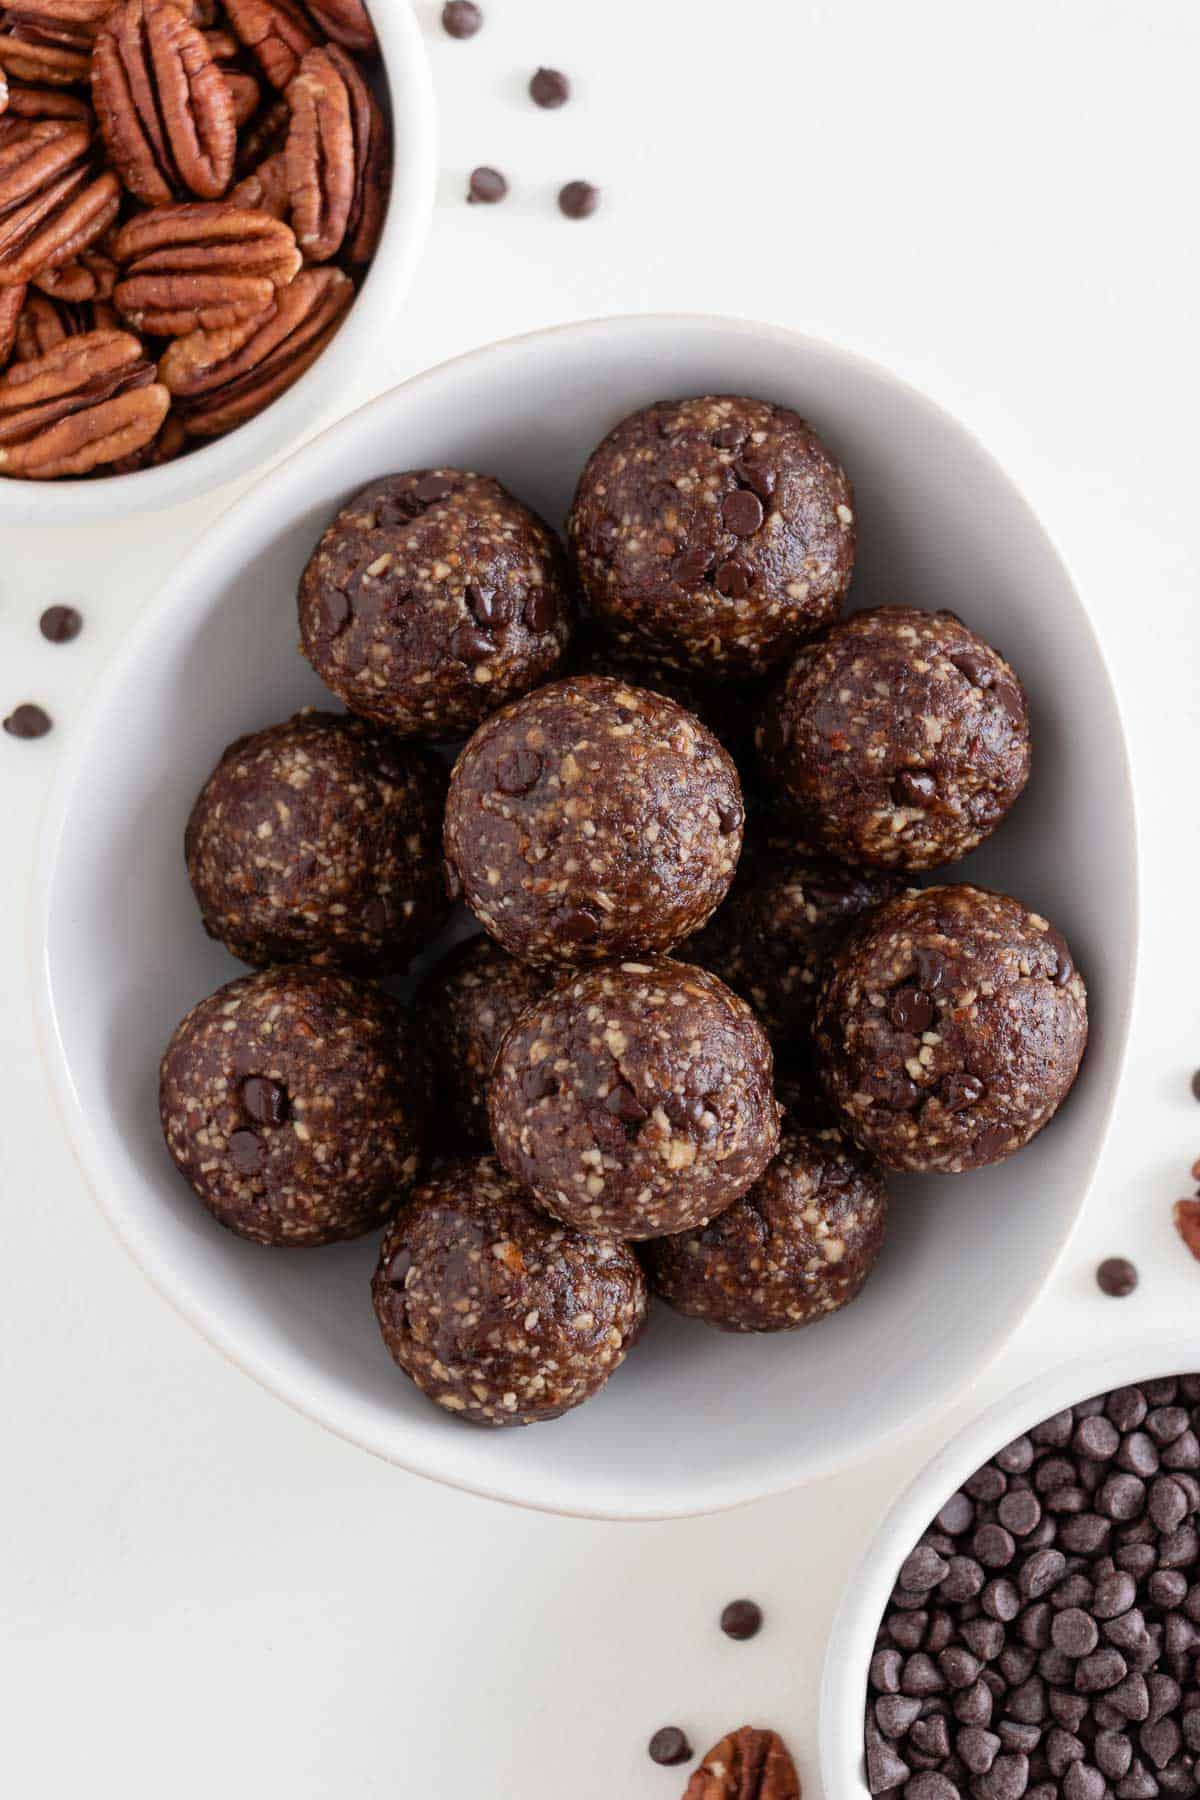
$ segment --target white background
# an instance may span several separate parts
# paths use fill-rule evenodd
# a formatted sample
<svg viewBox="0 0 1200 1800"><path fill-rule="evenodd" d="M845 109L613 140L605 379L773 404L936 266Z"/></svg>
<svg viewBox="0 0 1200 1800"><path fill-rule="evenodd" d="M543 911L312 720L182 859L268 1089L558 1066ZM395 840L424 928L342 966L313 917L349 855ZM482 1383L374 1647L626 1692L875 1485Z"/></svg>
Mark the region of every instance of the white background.
<svg viewBox="0 0 1200 1800"><path fill-rule="evenodd" d="M0 712L33 698L55 715L56 732L38 744L0 738L4 949L0 965L0 1406L0 1789L17 1797L358 1800L371 1796L676 1799L685 1775L648 1764L643 1741L662 1722L684 1724L699 1750L747 1718L782 1729L815 1793L815 1695L826 1625L859 1549L901 1482L976 1407L1047 1363L1104 1340L1196 1316L1200 1271L1173 1235L1169 1210L1200 1150L1200 1111L1187 1086L1199 1058L1200 593L1197 586L1196 115L1200 22L1193 0L741 0L486 0L486 31L468 44L442 38L429 0L421 6L442 112L442 173L433 238L414 290L342 410L426 365L485 340L576 316L656 308L738 313L795 325L881 358L972 426L1027 492L1073 570L1114 667L1135 762L1143 851L1144 952L1129 1065L1111 1137L1081 1227L1039 1305L998 1366L936 1432L819 1488L719 1518L646 1528L596 1526L504 1510L400 1475L293 1416L222 1361L150 1291L102 1223L56 1126L32 1035L25 933L31 861L45 789L103 663L177 557L232 495L117 528L0 533ZM729 1644L715 1628L721 1603L743 1593L763 1601L769 1624L753 1644ZM532 108L523 85L539 61L570 71L577 98L554 115ZM1099 1296L1091 1272L1112 1251L1136 1258L1143 1285L1124 1303ZM494 209L462 205L466 172L478 161L505 168L513 195ZM579 175L604 186L603 211L583 224L556 215L556 186ZM42 606L62 599L85 611L82 639L54 649L35 630Z"/></svg>

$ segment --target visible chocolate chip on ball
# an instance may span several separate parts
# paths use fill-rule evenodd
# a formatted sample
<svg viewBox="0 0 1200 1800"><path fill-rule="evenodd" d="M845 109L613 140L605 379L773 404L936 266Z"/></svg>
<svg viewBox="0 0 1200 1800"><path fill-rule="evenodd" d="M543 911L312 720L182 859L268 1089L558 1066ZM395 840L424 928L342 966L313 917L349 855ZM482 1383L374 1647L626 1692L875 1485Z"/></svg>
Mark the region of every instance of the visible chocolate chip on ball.
<svg viewBox="0 0 1200 1800"><path fill-rule="evenodd" d="M280 1125L286 1120L288 1109L287 1091L281 1082L258 1076L249 1076L241 1082L240 1092L242 1103L249 1116L260 1124Z"/></svg>

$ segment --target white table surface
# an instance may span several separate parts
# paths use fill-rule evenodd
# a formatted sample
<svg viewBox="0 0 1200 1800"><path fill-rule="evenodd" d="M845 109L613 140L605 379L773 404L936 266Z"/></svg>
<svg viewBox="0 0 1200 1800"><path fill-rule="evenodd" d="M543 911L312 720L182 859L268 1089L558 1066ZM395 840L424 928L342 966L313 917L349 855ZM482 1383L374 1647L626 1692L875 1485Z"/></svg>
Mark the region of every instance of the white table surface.
<svg viewBox="0 0 1200 1800"><path fill-rule="evenodd" d="M0 532L0 711L32 698L54 713L56 731L38 744L0 738L4 950L0 966L0 1399L5 1423L0 1471L0 1791L31 1800L85 1792L102 1800L511 1796L675 1800L684 1779L645 1760L644 1739L662 1722L684 1724L699 1750L746 1718L781 1728L815 1794L816 1689L827 1622L867 1534L904 1479L977 1407L1053 1359L1196 1312L1200 1271L1176 1240L1169 1211L1200 1148L1200 1113L1187 1084L1200 1058L1197 803L1200 641L1197 577L1195 108L1200 22L1193 0L1013 0L1007 7L925 0L485 0L487 29L471 43L450 43L421 3L442 111L443 169L434 234L414 291L343 410L428 364L491 338L574 317L654 308L739 313L796 325L881 358L973 426L1025 489L1071 565L1114 668L1135 761L1143 851L1144 948L1131 1052L1115 1122L1081 1226L1039 1304L1000 1362L939 1426L889 1456L815 1488L722 1517L646 1528L600 1526L505 1510L401 1475L295 1417L222 1361L149 1290L96 1211L56 1123L32 1038L25 927L31 860L46 788L100 669L177 556L220 512L230 494L119 527ZM577 98L554 115L533 109L523 83L539 61L571 72ZM1097 1258L1118 1251L1138 1260L1143 1284L1130 1301L1104 1300L1092 1281ZM770 1615L758 1640L736 1646L715 1629L721 1603L756 1595ZM586 224L557 217L556 186L578 175L604 186L604 210ZM462 205L465 174L478 161L505 168L513 195L495 209ZM35 629L43 605L79 603L87 628L73 646L48 647Z"/></svg>

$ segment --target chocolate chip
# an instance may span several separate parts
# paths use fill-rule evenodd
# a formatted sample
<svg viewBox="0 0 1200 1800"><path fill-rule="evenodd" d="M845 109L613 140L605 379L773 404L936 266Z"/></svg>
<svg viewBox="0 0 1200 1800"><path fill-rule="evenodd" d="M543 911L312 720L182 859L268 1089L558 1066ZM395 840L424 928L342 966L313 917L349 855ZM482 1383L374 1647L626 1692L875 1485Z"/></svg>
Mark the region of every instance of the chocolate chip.
<svg viewBox="0 0 1200 1800"><path fill-rule="evenodd" d="M452 491L452 482L445 476L435 471L430 471L422 476L413 489L413 497L423 505L435 503L448 497Z"/></svg>
<svg viewBox="0 0 1200 1800"><path fill-rule="evenodd" d="M1045 941L1055 954L1055 964L1052 978L1056 986L1065 986L1070 980L1074 972L1074 965L1066 940L1060 932L1052 926L1045 932Z"/></svg>
<svg viewBox="0 0 1200 1800"><path fill-rule="evenodd" d="M631 1087L624 1083L617 1083L606 1096L604 1106L606 1111L626 1123L640 1123L648 1117L649 1113L639 1100Z"/></svg>
<svg viewBox="0 0 1200 1800"><path fill-rule="evenodd" d="M924 808L936 797L936 780L928 771L907 769L899 772L892 782L892 795L894 803L902 807Z"/></svg>
<svg viewBox="0 0 1200 1800"><path fill-rule="evenodd" d="M1102 1261L1096 1269L1096 1281L1103 1293L1112 1297L1127 1297L1138 1285L1138 1272L1136 1266L1125 1257L1111 1257Z"/></svg>
<svg viewBox="0 0 1200 1800"><path fill-rule="evenodd" d="M719 828L722 835L727 836L742 826L744 822L744 815L741 808L727 801L719 800L716 804ZM825 1179L836 1182L835 1170L827 1171Z"/></svg>
<svg viewBox="0 0 1200 1800"><path fill-rule="evenodd" d="M986 1774L991 1768L1002 1746L1000 1738L994 1733L978 1726L969 1726L959 1731L955 1739L955 1749L969 1772L977 1776Z"/></svg>
<svg viewBox="0 0 1200 1800"><path fill-rule="evenodd" d="M901 1683L902 1694L926 1698L943 1690L945 1686L943 1677L929 1655L918 1650L906 1659L903 1669Z"/></svg>
<svg viewBox="0 0 1200 1800"><path fill-rule="evenodd" d="M928 1545L918 1545L905 1560L901 1567L898 1578L900 1586L911 1591L925 1593L942 1581L948 1570L948 1564Z"/></svg>
<svg viewBox="0 0 1200 1800"><path fill-rule="evenodd" d="M530 631L539 634L547 632L556 624L559 615L557 602L553 594L547 588L539 587L530 594L525 603L523 614L524 622Z"/></svg>
<svg viewBox="0 0 1200 1800"><path fill-rule="evenodd" d="M1024 725L1026 714L1025 704L1020 690L1010 681L1004 680L997 683L992 690L993 697L1013 725L1019 727Z"/></svg>
<svg viewBox="0 0 1200 1800"><path fill-rule="evenodd" d="M1157 1448L1152 1438L1144 1430L1137 1430L1125 1435L1117 1456L1118 1465L1123 1469L1145 1479L1153 1476L1159 1471L1160 1460Z"/></svg>
<svg viewBox="0 0 1200 1800"><path fill-rule="evenodd" d="M720 1616L720 1628L725 1635L738 1641L746 1641L757 1635L763 1623L763 1612L756 1602L746 1599L739 1599L726 1604Z"/></svg>
<svg viewBox="0 0 1200 1800"><path fill-rule="evenodd" d="M957 1555L950 1559L948 1571L939 1588L940 1596L945 1600L956 1603L971 1599L982 1591L985 1581L984 1570L974 1558Z"/></svg>
<svg viewBox="0 0 1200 1800"><path fill-rule="evenodd" d="M444 31L453 38L463 40L471 37L479 31L484 21L482 10L473 0L448 0L442 10L441 21Z"/></svg>
<svg viewBox="0 0 1200 1800"><path fill-rule="evenodd" d="M1143 1753L1161 1771L1179 1751L1182 1741L1181 1729L1173 1716L1168 1715L1143 1725L1138 1734L1139 1745Z"/></svg>
<svg viewBox="0 0 1200 1800"><path fill-rule="evenodd" d="M980 1160L984 1162L996 1160L1008 1151L1011 1145L1011 1132L1006 1126L996 1125L979 1132L974 1141L975 1149Z"/></svg>
<svg viewBox="0 0 1200 1800"><path fill-rule="evenodd" d="M1052 1548L1044 1548L1034 1551L1022 1564L1018 1577L1019 1591L1028 1599L1035 1599L1049 1592L1066 1573L1066 1559L1060 1551Z"/></svg>
<svg viewBox="0 0 1200 1800"><path fill-rule="evenodd" d="M568 943L582 944L594 941L599 934L601 922L583 907L566 907L556 915L556 923L558 934Z"/></svg>
<svg viewBox="0 0 1200 1800"><path fill-rule="evenodd" d="M1027 1756L1018 1754L1001 1754L996 1759L988 1773L978 1778L973 1789L980 1800L1021 1800L1027 1788L1029 1768Z"/></svg>
<svg viewBox="0 0 1200 1800"><path fill-rule="evenodd" d="M904 987L895 991L889 1010L889 1019L898 1030L920 1034L932 1024L936 1015L936 1008L930 996L919 989L911 987Z"/></svg>
<svg viewBox="0 0 1200 1800"><path fill-rule="evenodd" d="M1070 1607L1056 1613L1051 1625L1051 1634L1053 1645L1071 1659L1078 1659L1089 1654L1096 1649L1099 1639L1099 1631L1094 1619L1079 1607Z"/></svg>
<svg viewBox="0 0 1200 1800"><path fill-rule="evenodd" d="M674 1726L659 1728L651 1737L648 1744L648 1754L651 1760L661 1766L676 1766L688 1762L695 1755L691 1745L682 1729Z"/></svg>
<svg viewBox="0 0 1200 1800"><path fill-rule="evenodd" d="M249 1116L260 1124L280 1125L286 1120L288 1113L288 1097L285 1087L276 1080L260 1076L250 1076L241 1082L239 1092L242 1103Z"/></svg>
<svg viewBox="0 0 1200 1800"><path fill-rule="evenodd" d="M771 466L748 457L744 457L732 463L733 471L739 483L754 493L764 502L770 498L776 486L776 472Z"/></svg>
<svg viewBox="0 0 1200 1800"><path fill-rule="evenodd" d="M1008 1531L1019 1537L1024 1537L1036 1527L1042 1516L1042 1509L1036 1496L1030 1489L1022 1489L1008 1493L1000 1500L997 1511L998 1520Z"/></svg>
<svg viewBox="0 0 1200 1800"><path fill-rule="evenodd" d="M921 1715L923 1703L921 1699L898 1694L882 1696L875 1702L874 1711L876 1720L880 1728L888 1737L897 1738L903 1737Z"/></svg>
<svg viewBox="0 0 1200 1800"><path fill-rule="evenodd" d="M1109 1729L1097 1732L1092 1748L1095 1761L1102 1773L1111 1781L1118 1781L1128 1772L1132 1759L1132 1744L1129 1738L1123 1731Z"/></svg>
<svg viewBox="0 0 1200 1800"><path fill-rule="evenodd" d="M704 579L712 567L714 556L710 550L698 546L685 548L675 559L671 567L671 575L673 580L683 587L690 588L698 586Z"/></svg>
<svg viewBox="0 0 1200 1800"><path fill-rule="evenodd" d="M468 203L494 204L499 202L508 194L508 182L501 172L489 166L478 166L470 173L467 198Z"/></svg>
<svg viewBox="0 0 1200 1800"><path fill-rule="evenodd" d="M17 706L11 714L3 720L3 731L14 737L27 740L40 738L50 731L52 722L45 710L34 703L24 703Z"/></svg>
<svg viewBox="0 0 1200 1800"><path fill-rule="evenodd" d="M949 659L951 663L973 686L983 689L991 687L995 679L995 666L986 655L975 650L967 649L954 655Z"/></svg>
<svg viewBox="0 0 1200 1800"><path fill-rule="evenodd" d="M1095 1694L1117 1686L1128 1673L1128 1666L1122 1654L1114 1647L1106 1646L1081 1659L1076 1667L1075 1684L1077 1691L1086 1694Z"/></svg>
<svg viewBox="0 0 1200 1800"><path fill-rule="evenodd" d="M738 449L745 440L745 431L740 425L730 424L719 428L712 434L711 441L714 447L725 449Z"/></svg>
<svg viewBox="0 0 1200 1800"><path fill-rule="evenodd" d="M1090 1459L1108 1460L1114 1457L1120 1445L1120 1435L1110 1420L1102 1414L1082 1419L1076 1428L1073 1437L1073 1447L1079 1455Z"/></svg>
<svg viewBox="0 0 1200 1800"><path fill-rule="evenodd" d="M522 1094L527 1101L536 1102L543 1098L552 1096L558 1092L559 1083L548 1063L540 1063L527 1070L521 1080Z"/></svg>
<svg viewBox="0 0 1200 1800"><path fill-rule="evenodd" d="M1012 1534L999 1523L987 1523L980 1527L973 1537L971 1547L975 1556L984 1567L996 1569L1007 1567L1014 1558L1016 1547Z"/></svg>
<svg viewBox="0 0 1200 1800"><path fill-rule="evenodd" d="M230 1136L228 1144L229 1156L236 1170L242 1174L252 1174L261 1168L265 1160L265 1148L257 1133L246 1129L234 1130Z"/></svg>
<svg viewBox="0 0 1200 1800"><path fill-rule="evenodd" d="M1063 1780L1062 1793L1065 1800L1104 1800L1106 1789L1105 1778L1098 1768L1086 1762L1080 1761L1070 1765Z"/></svg>
<svg viewBox="0 0 1200 1800"><path fill-rule="evenodd" d="M943 953L925 946L918 946L914 952L918 984L931 994L937 994L949 981L950 969Z"/></svg>
<svg viewBox="0 0 1200 1800"><path fill-rule="evenodd" d="M407 1275L412 1265L412 1254L406 1247L399 1247L393 1253L384 1271L384 1277L390 1286L400 1288L404 1286Z"/></svg>
<svg viewBox="0 0 1200 1800"><path fill-rule="evenodd" d="M558 70L540 67L529 81L529 93L535 104L544 109L557 109L566 103L570 96L571 88L567 76Z"/></svg>
<svg viewBox="0 0 1200 1800"><path fill-rule="evenodd" d="M74 640L82 630L83 620L81 613L75 608L61 603L45 609L39 618L39 629L46 640L54 644L63 644Z"/></svg>
<svg viewBox="0 0 1200 1800"><path fill-rule="evenodd" d="M750 574L744 565L735 559L729 559L718 566L715 576L715 584L718 590L727 597L736 599L743 598L749 591L751 584Z"/></svg>
<svg viewBox="0 0 1200 1800"><path fill-rule="evenodd" d="M348 622L351 616L350 602L345 592L339 588L331 587L323 590L320 601L321 622L324 630L330 637L338 635Z"/></svg>
<svg viewBox="0 0 1200 1800"><path fill-rule="evenodd" d="M722 521L726 529L738 537L749 537L762 525L764 515L763 506L757 495L745 489L736 489L725 497L722 508Z"/></svg>
<svg viewBox="0 0 1200 1800"><path fill-rule="evenodd" d="M869 1792L874 1795L887 1793L908 1781L910 1769L881 1734L873 1719L868 1717L865 1734L866 1766Z"/></svg>
<svg viewBox="0 0 1200 1800"><path fill-rule="evenodd" d="M914 1722L909 1734L909 1747L939 1763L951 1754L949 1727L945 1716L941 1714L931 1714Z"/></svg>
<svg viewBox="0 0 1200 1800"><path fill-rule="evenodd" d="M487 626L495 623L495 590L468 583L464 589L464 599L468 608L479 624Z"/></svg>
<svg viewBox="0 0 1200 1800"><path fill-rule="evenodd" d="M977 1104L986 1091L983 1082L971 1074L951 1072L938 1085L938 1097L946 1111L956 1113Z"/></svg>
<svg viewBox="0 0 1200 1800"><path fill-rule="evenodd" d="M474 625L463 623L456 628L449 638L448 649L452 657L468 665L484 662L496 654L496 646L492 638Z"/></svg>
<svg viewBox="0 0 1200 1800"><path fill-rule="evenodd" d="M537 752L525 747L520 747L507 752L501 757L497 766L496 785L500 792L512 797L523 795L536 785L542 770L542 758Z"/></svg>
<svg viewBox="0 0 1200 1800"><path fill-rule="evenodd" d="M1187 1496L1177 1482L1165 1476L1155 1480L1150 1488L1148 1506L1150 1516L1157 1528L1164 1533L1171 1533L1184 1521L1190 1509Z"/></svg>
<svg viewBox="0 0 1200 1800"><path fill-rule="evenodd" d="M982 1591L980 1598L983 1609L989 1616L1006 1623L1016 1618L1021 1608L1020 1594L1015 1584L1006 1578L999 1578L988 1583Z"/></svg>
<svg viewBox="0 0 1200 1800"><path fill-rule="evenodd" d="M960 1800L959 1790L947 1776L935 1770L930 1769L919 1773L910 1780L905 1789L905 1800Z"/></svg>
<svg viewBox="0 0 1200 1800"><path fill-rule="evenodd" d="M559 192L558 203L560 211L569 219L578 220L589 217L596 211L600 197L598 188L588 182L581 180L573 180L565 185Z"/></svg>
<svg viewBox="0 0 1200 1800"><path fill-rule="evenodd" d="M936 1522L941 1530L951 1535L958 1535L968 1529L974 1518L974 1509L969 1498L963 1493L959 1492L951 1496L938 1514Z"/></svg>
<svg viewBox="0 0 1200 1800"><path fill-rule="evenodd" d="M992 1693L987 1685L980 1679L969 1688L954 1696L952 1704L955 1715L964 1724L975 1726L987 1726L991 1720L994 1703Z"/></svg>
<svg viewBox="0 0 1200 1800"><path fill-rule="evenodd" d="M899 1692L902 1659L897 1649L885 1648L876 1652L871 1661L869 1673L872 1686L881 1694L894 1694Z"/></svg>

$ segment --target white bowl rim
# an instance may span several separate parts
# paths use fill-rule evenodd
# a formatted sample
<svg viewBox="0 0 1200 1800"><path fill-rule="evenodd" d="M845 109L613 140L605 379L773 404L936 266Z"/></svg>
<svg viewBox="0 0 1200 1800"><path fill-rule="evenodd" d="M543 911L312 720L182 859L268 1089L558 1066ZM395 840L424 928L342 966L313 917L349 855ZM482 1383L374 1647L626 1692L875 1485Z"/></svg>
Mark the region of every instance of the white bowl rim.
<svg viewBox="0 0 1200 1800"><path fill-rule="evenodd" d="M193 565L204 560L215 536L239 511L255 506L261 481L227 507L181 561L160 598L145 609L98 683L51 788L38 845L28 939L38 1041L59 1113L84 1181L125 1248L156 1290L227 1360L300 1414L382 1460L455 1489L531 1510L604 1521L640 1523L720 1513L836 1475L884 1452L959 1402L988 1371L1046 1288L1077 1226L1109 1129L1126 1059L1140 945L1140 861L1128 745L1122 729L1118 749L1123 781L1119 801L1130 846L1129 895L1132 966L1106 1033L1113 1048L1110 1087L1071 1215L1021 1313L995 1330L976 1364L949 1388L865 1445L802 1475L782 1474L766 1484L726 1482L718 1494L700 1498L679 1486L677 1497L653 1506L635 1505L619 1513L580 1501L543 1501L509 1480L449 1475L424 1453L401 1457L341 1421L335 1409L311 1401L301 1379L288 1377L242 1349L235 1335L190 1297L185 1280L167 1275L143 1246L100 1173L103 1163L71 1075L56 1019L49 964L50 903L64 826L78 772L87 755L95 720L138 662L170 604L170 591L188 585ZM710 313L607 314L533 330L475 347L411 376L330 426L282 460L262 481L293 474L305 459L319 460L358 429L362 417L456 368L466 368L519 345L616 329L634 334L646 325L720 329L779 342L781 348L804 346L880 378L966 438L977 455L1019 496L1073 598L1119 721L1121 712L1103 648L1064 559L1028 498L976 435L947 410L877 360L822 338L771 323Z"/></svg>
<svg viewBox="0 0 1200 1800"><path fill-rule="evenodd" d="M1200 1328L1184 1334L1154 1333L1115 1345L1105 1352L1079 1355L1021 1383L969 1422L915 1476L876 1527L868 1547L849 1576L826 1645L819 1700L819 1763L825 1800L870 1800L862 1774L864 1704L867 1691L868 1665L879 1625L900 1564L946 1499L978 1468L1014 1438L1066 1406L1125 1385L1200 1371Z"/></svg>
<svg viewBox="0 0 1200 1800"><path fill-rule="evenodd" d="M435 92L423 33L410 0L378 0L373 13L394 120L403 116L404 154L392 176L391 204L379 247L361 291L337 335L303 376L265 409L241 427L161 466L120 475L45 481L0 476L0 522L16 524L77 523L135 516L193 500L250 472L296 442L323 389L332 392L337 373L351 366L358 349L407 295L425 247L433 215L438 167L438 124Z"/></svg>

